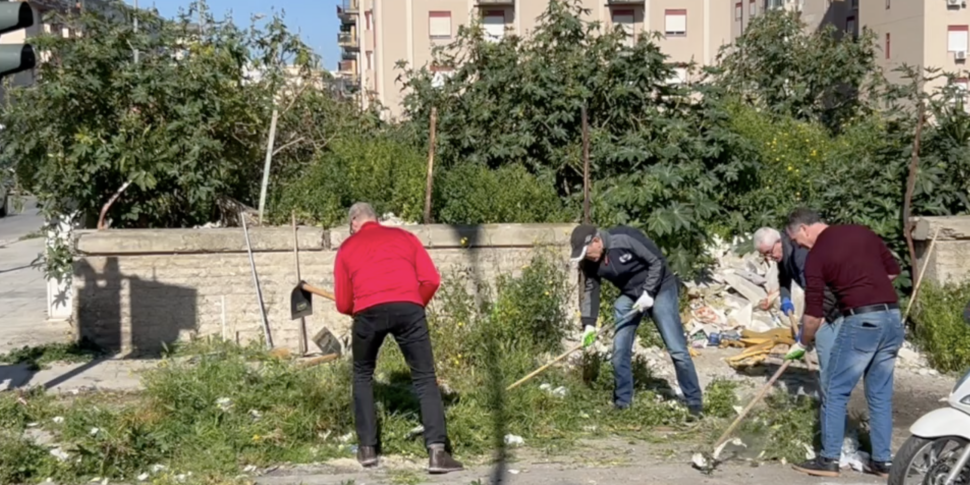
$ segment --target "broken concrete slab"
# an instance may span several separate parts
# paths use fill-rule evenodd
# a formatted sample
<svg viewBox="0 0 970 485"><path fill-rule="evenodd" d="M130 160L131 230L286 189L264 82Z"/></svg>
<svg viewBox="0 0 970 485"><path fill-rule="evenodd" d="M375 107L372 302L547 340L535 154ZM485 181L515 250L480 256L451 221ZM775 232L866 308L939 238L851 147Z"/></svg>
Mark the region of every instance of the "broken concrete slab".
<svg viewBox="0 0 970 485"><path fill-rule="evenodd" d="M726 282L733 289L746 298L752 305L756 305L767 296L767 292L762 288L742 277L736 274L725 274L724 278Z"/></svg>

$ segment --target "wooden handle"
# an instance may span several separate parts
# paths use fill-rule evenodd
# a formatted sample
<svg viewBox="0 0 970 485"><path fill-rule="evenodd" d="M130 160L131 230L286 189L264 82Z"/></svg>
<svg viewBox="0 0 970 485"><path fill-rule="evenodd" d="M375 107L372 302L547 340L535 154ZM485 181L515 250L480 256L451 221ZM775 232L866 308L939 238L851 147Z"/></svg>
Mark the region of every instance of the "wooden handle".
<svg viewBox="0 0 970 485"><path fill-rule="evenodd" d="M580 344L564 352L549 362L517 381L507 387L506 391L511 390L526 382L546 370L553 365L561 361L574 352L583 348L584 346L582 342ZM619 322L624 322L635 316L639 312L636 310L632 310L620 318ZM595 332L595 336L597 337L609 328L608 326L602 326Z"/></svg>
<svg viewBox="0 0 970 485"><path fill-rule="evenodd" d="M341 356L335 353L322 356L315 357L302 362L299 365L300 368L308 368L325 363L333 361L339 358Z"/></svg>
<svg viewBox="0 0 970 485"><path fill-rule="evenodd" d="M730 435L755 405L761 401L777 380L789 366L792 361L786 360L778 369L765 386L761 390L757 396L744 408L738 416L716 442L714 448L716 449L728 439Z"/></svg>
<svg viewBox="0 0 970 485"><path fill-rule="evenodd" d="M315 287L306 283L302 283L301 288L311 293L316 295L330 300L335 302L335 297L333 293L323 289Z"/></svg>

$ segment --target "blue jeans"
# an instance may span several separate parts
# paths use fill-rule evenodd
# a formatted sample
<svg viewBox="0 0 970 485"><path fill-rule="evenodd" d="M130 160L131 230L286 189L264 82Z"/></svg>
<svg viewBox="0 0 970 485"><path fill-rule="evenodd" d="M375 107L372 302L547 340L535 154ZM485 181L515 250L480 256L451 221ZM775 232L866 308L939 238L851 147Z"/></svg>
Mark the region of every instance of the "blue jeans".
<svg viewBox="0 0 970 485"><path fill-rule="evenodd" d="M832 322L824 322L816 333L814 345L818 356L819 366L819 382L825 382L826 372L829 367L828 362L843 320L841 317Z"/></svg>
<svg viewBox="0 0 970 485"><path fill-rule="evenodd" d="M830 353L823 382L822 425L822 457L836 460L840 458L845 429L847 406L850 395L860 378L864 377L865 391L870 417L870 433L873 461L891 462L892 406L894 369L897 355L905 337L899 310L889 310L845 317Z"/></svg>
<svg viewBox="0 0 970 485"><path fill-rule="evenodd" d="M686 399L688 406L702 406L702 394L695 368L689 353L684 328L679 315L679 287L673 283L661 288L655 298L654 306L647 312L656 325L675 367L677 379ZM636 331L643 317L641 313L626 321L621 321L622 317L632 310L634 302L629 296L621 295L614 304L614 317L616 326L613 343L612 362L615 378L614 405L618 407L630 406L633 396L634 386L631 366L632 350L636 335Z"/></svg>

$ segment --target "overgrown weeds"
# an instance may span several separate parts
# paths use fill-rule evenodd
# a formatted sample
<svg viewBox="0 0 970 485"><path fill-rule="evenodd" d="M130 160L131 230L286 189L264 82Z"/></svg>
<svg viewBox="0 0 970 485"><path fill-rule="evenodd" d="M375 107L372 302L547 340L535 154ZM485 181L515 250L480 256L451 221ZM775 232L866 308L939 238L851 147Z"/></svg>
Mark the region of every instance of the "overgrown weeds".
<svg viewBox="0 0 970 485"><path fill-rule="evenodd" d="M970 301L970 282L957 285L940 286L929 282L925 282L913 313L913 319L915 343L924 351L931 365L943 372L965 372L970 366L970 326L963 319L964 310Z"/></svg>
<svg viewBox="0 0 970 485"><path fill-rule="evenodd" d="M6 434L0 443L0 480L7 484L52 479L69 483L96 477L129 481L145 474L161 482L192 472L199 484L237 475L241 469L289 463L313 463L336 457L352 458L354 444L350 363L343 361L328 366L300 369L287 360L270 358L259 348L198 341L176 349L157 368L144 374L144 392L119 403L99 394L63 402L41 392L0 395L0 426ZM443 286L429 320L453 449L461 457L487 456L507 434L521 436L527 446L552 452L570 447L581 438L616 436L647 439L655 426L680 428L687 418L686 408L672 398L667 382L654 377L644 361L634 362L637 396L631 408L620 413L611 409L612 368L602 355L589 353L578 368L556 368L507 393L505 387L560 352L569 320L563 309L569 290L566 267L542 251L515 277L501 277L494 293L474 283L475 274L456 275ZM420 424L420 406L411 389L408 367L397 345L389 343L383 348L374 380L384 453L417 457L425 454L422 438L411 431ZM708 389L706 406L711 417L733 417L734 389L730 383L717 382ZM801 431L785 414L791 407L779 405L763 418L769 439L780 439L775 429Z"/></svg>
<svg viewBox="0 0 970 485"><path fill-rule="evenodd" d="M54 362L71 363L85 363L105 355L104 351L86 339L76 343L53 343L36 346L25 346L0 356L0 362L17 365L25 364L32 370L37 370Z"/></svg>

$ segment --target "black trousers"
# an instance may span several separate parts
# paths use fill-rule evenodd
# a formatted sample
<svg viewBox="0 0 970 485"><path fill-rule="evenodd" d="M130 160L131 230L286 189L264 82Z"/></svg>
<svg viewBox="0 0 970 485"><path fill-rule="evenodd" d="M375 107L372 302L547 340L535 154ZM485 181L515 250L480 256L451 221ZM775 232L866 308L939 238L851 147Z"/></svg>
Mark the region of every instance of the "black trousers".
<svg viewBox="0 0 970 485"><path fill-rule="evenodd" d="M419 399L426 446L446 443L446 428L443 404L440 391L437 385L432 348L424 308L414 303L386 303L369 308L355 315L353 324L352 347L354 366L354 380L353 391L356 429L359 446L378 446L379 442L373 387L373 378L378 354L386 336L390 333L395 338L410 368L412 382Z"/></svg>

